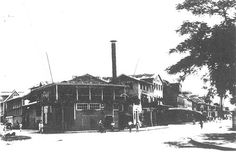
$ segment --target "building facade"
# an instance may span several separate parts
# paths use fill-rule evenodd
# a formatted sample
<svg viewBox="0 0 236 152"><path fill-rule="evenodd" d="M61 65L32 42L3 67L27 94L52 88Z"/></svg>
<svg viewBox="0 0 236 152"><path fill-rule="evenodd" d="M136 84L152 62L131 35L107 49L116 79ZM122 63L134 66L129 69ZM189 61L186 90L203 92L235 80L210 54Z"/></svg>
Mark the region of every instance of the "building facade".
<svg viewBox="0 0 236 152"><path fill-rule="evenodd" d="M64 81L60 83L55 83L35 88L31 92L25 99L28 103L24 105L23 121L26 128L37 128L38 122L43 121L46 131L65 130L85 130L98 129L98 120L103 120L105 125L109 128L110 123L114 122L116 128L122 126L122 121L119 121L120 116L125 112L123 106L125 102L125 97L121 95L124 94L126 86L122 85L110 84L97 78L87 74L82 76L76 77L68 81Z"/></svg>
<svg viewBox="0 0 236 152"><path fill-rule="evenodd" d="M7 119L10 117L6 117L7 105L7 101L11 99L20 95L17 91L14 90L10 92L7 91L3 92L0 93L0 122L5 123L7 122L5 121L10 121L12 123L13 120L11 119ZM22 93L21 91L20 93Z"/></svg>
<svg viewBox="0 0 236 152"><path fill-rule="evenodd" d="M143 126L150 126L157 125L158 123L158 111L157 109L158 105L162 105L163 92L163 88L161 80L159 76L158 75L150 74L134 75L130 76L122 74L113 81L113 83L127 85L128 87L126 92L127 94L127 102L130 102L130 108L128 108L132 110L132 119L134 124L138 123L137 122ZM132 101L135 99L137 101Z"/></svg>
<svg viewBox="0 0 236 152"><path fill-rule="evenodd" d="M7 100L6 102L6 106L5 117L6 121L11 123L13 128L19 128L19 124L22 123L22 110L23 100L21 96L17 96Z"/></svg>

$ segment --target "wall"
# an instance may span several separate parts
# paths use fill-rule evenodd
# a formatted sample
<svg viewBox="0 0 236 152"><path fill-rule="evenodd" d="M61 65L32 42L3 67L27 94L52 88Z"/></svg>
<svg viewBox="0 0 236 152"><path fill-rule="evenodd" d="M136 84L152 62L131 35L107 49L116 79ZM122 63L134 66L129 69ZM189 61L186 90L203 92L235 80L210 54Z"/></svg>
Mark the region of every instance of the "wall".
<svg viewBox="0 0 236 152"><path fill-rule="evenodd" d="M102 115L101 111L76 111L76 119L74 120L74 124L71 129L74 130L91 130L96 129L98 128L98 124L97 126L99 120L102 119L103 119L103 115Z"/></svg>
<svg viewBox="0 0 236 152"><path fill-rule="evenodd" d="M23 127L25 127L29 129L38 129L38 123L40 119L41 121L41 116L37 116L36 113L36 112L35 108L31 107L32 108L27 109L27 112L25 116L24 117L25 121L24 119L25 124L24 122Z"/></svg>

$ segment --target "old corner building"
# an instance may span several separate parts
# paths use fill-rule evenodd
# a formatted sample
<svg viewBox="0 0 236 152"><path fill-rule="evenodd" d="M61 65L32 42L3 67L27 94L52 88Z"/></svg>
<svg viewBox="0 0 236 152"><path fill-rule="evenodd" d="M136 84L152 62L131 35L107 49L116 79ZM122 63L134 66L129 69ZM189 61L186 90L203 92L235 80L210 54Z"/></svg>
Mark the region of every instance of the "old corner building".
<svg viewBox="0 0 236 152"><path fill-rule="evenodd" d="M105 124L108 128L110 123L113 121L116 128L122 127L122 122L119 118L125 111L124 105L126 97L121 95L125 94L126 86L124 85L111 84L100 79L87 74L86 75L75 77L71 80L58 83L54 83L42 86L37 87L32 89L30 93L24 97L23 114L23 124L24 128L37 128L38 123L42 120L44 124L45 131L76 130L81 130L98 129L98 120L103 120Z"/></svg>

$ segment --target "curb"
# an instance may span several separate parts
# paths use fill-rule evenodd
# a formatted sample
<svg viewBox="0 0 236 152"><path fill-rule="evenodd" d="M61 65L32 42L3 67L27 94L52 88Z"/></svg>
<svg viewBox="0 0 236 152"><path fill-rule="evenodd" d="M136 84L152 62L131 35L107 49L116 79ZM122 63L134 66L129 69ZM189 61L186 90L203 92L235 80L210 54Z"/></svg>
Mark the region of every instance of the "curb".
<svg viewBox="0 0 236 152"><path fill-rule="evenodd" d="M149 131L154 130L165 129L169 127L167 126L160 126L156 127L158 126L154 127L140 128L139 128L138 132L143 131ZM83 131L66 131L63 133L101 133L97 130L85 130ZM129 132L129 129L120 130L116 130L112 131L108 129L108 130L105 131L108 132L115 132L113 133L118 132ZM136 132L136 129L134 128L133 127L132 132Z"/></svg>

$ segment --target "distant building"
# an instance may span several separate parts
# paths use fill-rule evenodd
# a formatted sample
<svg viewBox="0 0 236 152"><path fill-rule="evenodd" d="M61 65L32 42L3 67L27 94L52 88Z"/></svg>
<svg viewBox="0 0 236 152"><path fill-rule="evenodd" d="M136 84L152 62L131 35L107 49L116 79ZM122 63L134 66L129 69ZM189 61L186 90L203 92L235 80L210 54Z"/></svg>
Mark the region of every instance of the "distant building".
<svg viewBox="0 0 236 152"><path fill-rule="evenodd" d="M6 101L6 108L7 106L5 114L6 121L11 123L13 128L19 128L19 124L22 123L22 110L23 100L22 96L16 96Z"/></svg>
<svg viewBox="0 0 236 152"><path fill-rule="evenodd" d="M180 105L185 106L181 104L184 104L182 103L177 100L182 98L180 96L182 89L182 85L179 83L169 83L168 81L164 80L163 83L163 100L164 104L169 105L173 107L177 107L182 106Z"/></svg>
<svg viewBox="0 0 236 152"><path fill-rule="evenodd" d="M182 87L180 83L169 83L169 82L164 80L163 82L164 86L163 96L164 100L163 103L172 107L165 111L166 117L168 123L175 123L190 122L194 120L196 120L203 119L202 114L202 112L198 111L197 110L198 103L193 100L189 100L191 99L183 94L182 93Z"/></svg>
<svg viewBox="0 0 236 152"><path fill-rule="evenodd" d="M1 116L0 122L5 123L3 122L10 121L12 122L13 120L8 117L6 117L7 105L7 101L15 97L20 95L23 92L18 92L14 90L10 92L6 91L4 91L0 93L0 118Z"/></svg>

